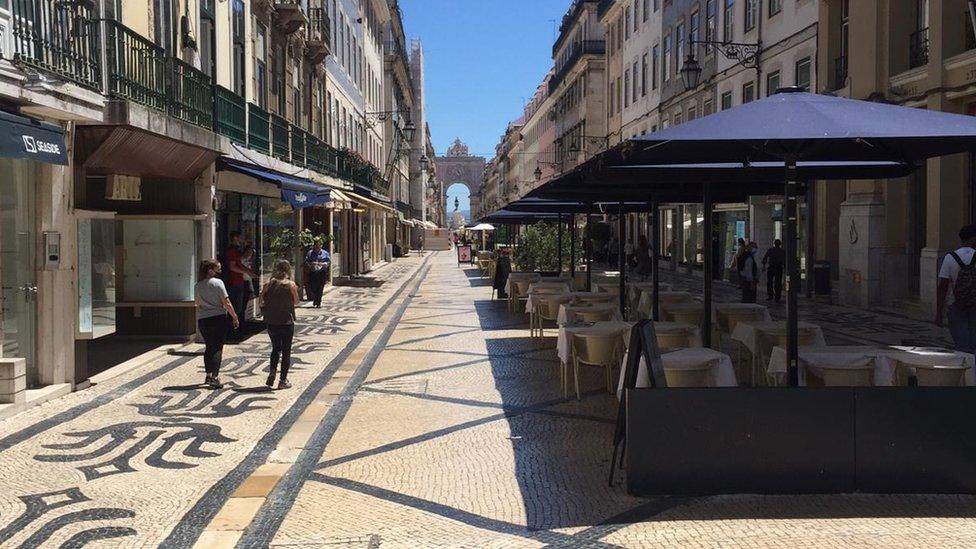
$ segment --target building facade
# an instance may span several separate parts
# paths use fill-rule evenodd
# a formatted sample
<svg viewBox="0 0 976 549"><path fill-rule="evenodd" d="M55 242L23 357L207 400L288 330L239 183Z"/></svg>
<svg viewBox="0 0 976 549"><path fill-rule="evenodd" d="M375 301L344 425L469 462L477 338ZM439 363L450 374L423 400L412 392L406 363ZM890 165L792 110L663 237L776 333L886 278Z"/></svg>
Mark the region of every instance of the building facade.
<svg viewBox="0 0 976 549"><path fill-rule="evenodd" d="M324 239L334 255L333 277L361 276L390 258L390 247L405 238L401 227L415 225L414 212L423 210L423 198L410 196L409 179L413 166L411 123L414 89L397 0L312 0L308 2L257 0L146 2L103 3L15 2L0 11L7 18L0 61L0 120L23 135L25 150L3 153L0 276L4 292L1 367L18 374L17 391L0 395L0 404L24 405L26 387L77 388L91 375L112 366L104 350L116 341L158 337L189 338L195 333L194 284L200 259L225 257L233 235L242 234L244 260L256 276L239 287L248 318L261 314L252 298L277 258L285 257L300 265L302 232ZM383 124L369 122L378 113L386 113Z"/></svg>

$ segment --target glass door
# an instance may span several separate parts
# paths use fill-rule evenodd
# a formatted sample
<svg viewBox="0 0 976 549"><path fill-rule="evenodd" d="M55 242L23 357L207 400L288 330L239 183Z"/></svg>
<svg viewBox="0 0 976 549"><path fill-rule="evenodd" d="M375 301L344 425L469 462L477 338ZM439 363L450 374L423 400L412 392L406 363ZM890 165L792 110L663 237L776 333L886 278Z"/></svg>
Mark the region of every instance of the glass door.
<svg viewBox="0 0 976 549"><path fill-rule="evenodd" d="M0 162L0 276L2 311L0 326L2 330L2 356L26 358L27 382L29 387L36 387L40 381L35 358L36 316L35 239L33 208L34 204L33 162L3 158Z"/></svg>

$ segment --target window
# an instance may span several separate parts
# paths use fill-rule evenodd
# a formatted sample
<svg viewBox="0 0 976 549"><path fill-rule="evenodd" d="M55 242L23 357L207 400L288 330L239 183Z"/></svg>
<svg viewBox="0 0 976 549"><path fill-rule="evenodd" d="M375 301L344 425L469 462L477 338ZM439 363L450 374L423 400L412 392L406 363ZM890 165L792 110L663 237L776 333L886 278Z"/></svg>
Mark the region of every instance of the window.
<svg viewBox="0 0 976 549"><path fill-rule="evenodd" d="M653 8L654 12L657 12L659 8L659 6L660 0L653 0Z"/></svg>
<svg viewBox="0 0 976 549"><path fill-rule="evenodd" d="M644 53L642 57L641 66L641 82L640 87L642 96L646 96L647 90L648 63L648 54Z"/></svg>
<svg viewBox="0 0 976 549"><path fill-rule="evenodd" d="M773 95L780 87L780 71L775 71L768 74L766 78L766 96Z"/></svg>
<svg viewBox="0 0 976 549"><path fill-rule="evenodd" d="M808 57L797 62L795 68L795 85L808 91L810 90L811 78L811 59Z"/></svg>
<svg viewBox="0 0 976 549"><path fill-rule="evenodd" d="M200 5L200 19L199 48L201 67L201 71L215 81L215 19L214 0L201 0Z"/></svg>
<svg viewBox="0 0 976 549"><path fill-rule="evenodd" d="M632 92L632 97L631 101L636 103L638 96L639 87L638 68L638 62L634 60L632 67L632 71L631 73L633 77Z"/></svg>
<svg viewBox="0 0 976 549"><path fill-rule="evenodd" d="M619 76L616 81L617 89L617 93L624 96L624 90L621 84L621 79ZM617 113L621 112L621 102L622 104L621 98L617 97Z"/></svg>
<svg viewBox="0 0 976 549"><path fill-rule="evenodd" d="M716 0L706 0L705 39L706 42L716 41ZM712 47L706 44L705 49L706 56L712 52Z"/></svg>
<svg viewBox="0 0 976 549"><path fill-rule="evenodd" d="M678 112L674 114L673 119L673 125L677 125L682 123L682 116L680 112Z"/></svg>
<svg viewBox="0 0 976 549"><path fill-rule="evenodd" d="M659 62L659 57L660 49L658 44L655 44L652 48L652 57L651 61L652 65L651 70L651 88L656 90L658 86Z"/></svg>
<svg viewBox="0 0 976 549"><path fill-rule="evenodd" d="M650 10L649 9L650 5L649 4L650 0L642 0L643 4L642 15L642 21L647 23L648 19L648 14Z"/></svg>
<svg viewBox="0 0 976 549"><path fill-rule="evenodd" d="M742 96L742 103L744 104L753 101L755 98L755 82L749 82L743 85Z"/></svg>
<svg viewBox="0 0 976 549"><path fill-rule="evenodd" d="M622 47L623 27L623 15L619 16L618 15L618 19L616 27L616 48L619 49Z"/></svg>
<svg viewBox="0 0 976 549"><path fill-rule="evenodd" d="M694 120L697 116L697 107L695 106L689 106L687 110L687 121L691 121Z"/></svg>
<svg viewBox="0 0 976 549"><path fill-rule="evenodd" d="M243 98L245 94L245 35L244 31L245 19L245 10L243 0L234 0L232 7L233 11L232 16L232 87L234 92Z"/></svg>
<svg viewBox="0 0 976 549"><path fill-rule="evenodd" d="M662 82L667 82L670 77L671 59L672 49L671 45L672 37L669 32L664 38L664 41L662 63Z"/></svg>
<svg viewBox="0 0 976 549"><path fill-rule="evenodd" d="M642 0L635 0L634 9L633 26L633 30L636 34L639 28L640 12L640 4Z"/></svg>
<svg viewBox="0 0 976 549"><path fill-rule="evenodd" d="M267 68L266 64L267 46L267 30L263 24L259 23L256 25L255 42L255 83L258 106L263 109L267 109Z"/></svg>
<svg viewBox="0 0 976 549"><path fill-rule="evenodd" d="M692 42L698 42L700 39L700 14L698 10L695 10L690 17L690 38ZM696 54L697 58L697 50L698 46L690 44L688 46L692 49L691 54Z"/></svg>
<svg viewBox="0 0 976 549"><path fill-rule="evenodd" d="M625 108L629 106L630 100L629 87L630 89L630 69L626 69L624 75L624 83L623 94L624 106Z"/></svg>
<svg viewBox="0 0 976 549"><path fill-rule="evenodd" d="M734 41L734 0L725 0L725 6L723 14L723 42L730 42Z"/></svg>
<svg viewBox="0 0 976 549"><path fill-rule="evenodd" d="M285 81L285 51L280 45L276 45L274 49L272 62L274 67L272 67L274 82L274 91L277 101L277 109L276 114L283 117L287 116L286 112Z"/></svg>
<svg viewBox="0 0 976 549"><path fill-rule="evenodd" d="M685 29L685 25L682 23L677 25L675 32L675 65L676 69L679 69L684 60L684 47L686 39Z"/></svg>
<svg viewBox="0 0 976 549"><path fill-rule="evenodd" d="M627 6L625 10L624 25L625 39L629 39L631 32L632 10L631 6Z"/></svg>
<svg viewBox="0 0 976 549"><path fill-rule="evenodd" d="M714 113L714 107L712 99L706 99L703 104L703 115L706 116Z"/></svg>
<svg viewBox="0 0 976 549"><path fill-rule="evenodd" d="M721 99L721 110L726 110L731 108L733 99L732 98L732 91L727 91L722 94Z"/></svg>
<svg viewBox="0 0 976 549"><path fill-rule="evenodd" d="M744 32L748 32L754 29L756 25L758 6L757 4L758 0L745 0L744 21Z"/></svg>
<svg viewBox="0 0 976 549"><path fill-rule="evenodd" d="M609 84L609 109L608 114L611 116L615 113L615 84L612 80Z"/></svg>
<svg viewBox="0 0 976 549"><path fill-rule="evenodd" d="M175 36L174 27L173 2L166 0L155 0L152 2L154 18L153 23L155 40L156 44L160 47L168 54L175 55L173 40Z"/></svg>
<svg viewBox="0 0 976 549"><path fill-rule="evenodd" d="M782 0L768 0L768 16L771 17L779 13L782 9Z"/></svg>

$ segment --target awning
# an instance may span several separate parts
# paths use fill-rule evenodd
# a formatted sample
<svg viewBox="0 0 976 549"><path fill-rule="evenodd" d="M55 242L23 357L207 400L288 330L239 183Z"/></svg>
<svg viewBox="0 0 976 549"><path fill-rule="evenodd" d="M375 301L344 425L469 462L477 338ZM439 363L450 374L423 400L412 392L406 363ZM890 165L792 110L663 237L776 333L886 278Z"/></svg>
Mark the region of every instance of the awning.
<svg viewBox="0 0 976 549"><path fill-rule="evenodd" d="M363 196L357 193L351 193L349 196L352 200L362 205L393 213L397 210L380 202Z"/></svg>
<svg viewBox="0 0 976 549"><path fill-rule="evenodd" d="M0 112L0 146L0 156L11 158L25 159L60 165L67 165L68 161L63 131L59 126L4 112Z"/></svg>
<svg viewBox="0 0 976 549"><path fill-rule="evenodd" d="M331 189L314 183L306 179L289 175L251 164L247 164L223 157L218 160L218 170L227 170L237 172L280 186L282 199L287 202L295 209L301 209L307 207L326 205L331 202Z"/></svg>
<svg viewBox="0 0 976 549"><path fill-rule="evenodd" d="M352 208L352 200L345 193L338 189L331 189L331 195L332 201L330 205L331 209L348 209Z"/></svg>

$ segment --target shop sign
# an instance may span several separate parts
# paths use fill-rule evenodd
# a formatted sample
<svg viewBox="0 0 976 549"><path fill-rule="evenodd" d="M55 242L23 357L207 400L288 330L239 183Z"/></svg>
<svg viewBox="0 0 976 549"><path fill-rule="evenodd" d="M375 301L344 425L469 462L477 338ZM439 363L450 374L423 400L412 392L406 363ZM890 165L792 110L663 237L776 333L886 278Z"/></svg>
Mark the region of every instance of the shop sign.
<svg viewBox="0 0 976 549"><path fill-rule="evenodd" d="M106 183L106 199L116 201L141 201L141 179L135 176L113 175L107 178Z"/></svg>

